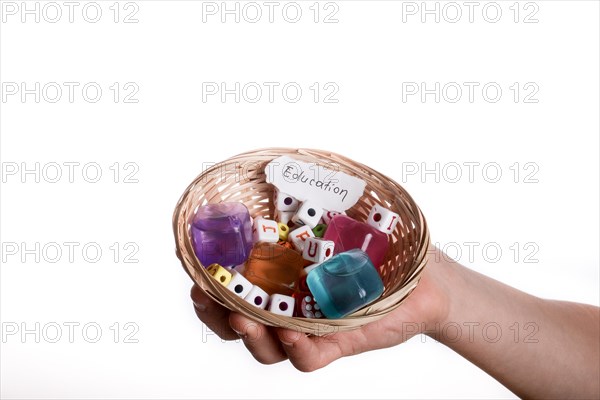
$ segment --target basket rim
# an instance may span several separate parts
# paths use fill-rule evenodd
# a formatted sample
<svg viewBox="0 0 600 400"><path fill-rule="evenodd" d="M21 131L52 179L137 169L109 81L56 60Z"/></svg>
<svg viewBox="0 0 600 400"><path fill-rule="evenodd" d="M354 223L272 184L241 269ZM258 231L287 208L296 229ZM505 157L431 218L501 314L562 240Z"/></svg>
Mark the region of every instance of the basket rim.
<svg viewBox="0 0 600 400"><path fill-rule="evenodd" d="M415 201L402 186L387 176L361 163L336 153L317 149L274 147L251 150L238 154L212 166L199 174L187 187L179 198L173 213L172 221L176 247L175 252L185 271L200 289L218 303L232 311L238 312L258 322L266 325L290 328L303 332L321 336L337 332L355 329L382 318L402 304L402 303L418 284L423 270L427 263L427 252L430 245L430 233L424 216ZM265 155L274 159L282 155L288 155L293 158L294 154L301 156L341 160L364 172L374 173L402 190L402 200L408 203L414 210L413 219L417 221L421 232L416 242L417 246L413 263L414 271L407 275L402 286L364 308L342 319L313 319L283 316L255 307L244 301L210 277L197 258L193 249L188 229L190 211L186 206L186 201L200 181L221 165L256 156ZM192 260L185 256L191 253ZM413 230L417 228L413 220Z"/></svg>

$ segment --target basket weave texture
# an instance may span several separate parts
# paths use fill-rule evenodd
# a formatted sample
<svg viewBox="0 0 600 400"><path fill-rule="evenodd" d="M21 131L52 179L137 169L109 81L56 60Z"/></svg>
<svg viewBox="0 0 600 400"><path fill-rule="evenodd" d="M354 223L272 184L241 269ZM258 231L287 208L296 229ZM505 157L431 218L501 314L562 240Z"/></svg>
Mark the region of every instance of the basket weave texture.
<svg viewBox="0 0 600 400"><path fill-rule="evenodd" d="M426 255L430 240L426 222L419 208L407 192L396 182L384 175L364 165L337 154L320 150L280 148L269 148L244 153L233 157L206 170L194 179L185 191L178 202L173 215L173 226L176 243L176 253L186 271L195 283L214 300L231 310L242 314L257 322L271 326L284 327L319 336L355 329L381 318L398 307L416 286L426 262ZM363 179L367 183L362 198L346 214L360 221L366 221L372 205L379 204L399 214L400 220L394 232L389 235L390 246L384 264L380 269L385 288L383 295L372 304L342 319L312 319L281 316L258 308L241 299L210 276L194 254L191 238L190 224L198 207L209 203L228 202L244 202L253 218L261 216L273 219L274 211L273 197L274 186L266 182L265 165L282 154L304 162L316 164Z"/></svg>

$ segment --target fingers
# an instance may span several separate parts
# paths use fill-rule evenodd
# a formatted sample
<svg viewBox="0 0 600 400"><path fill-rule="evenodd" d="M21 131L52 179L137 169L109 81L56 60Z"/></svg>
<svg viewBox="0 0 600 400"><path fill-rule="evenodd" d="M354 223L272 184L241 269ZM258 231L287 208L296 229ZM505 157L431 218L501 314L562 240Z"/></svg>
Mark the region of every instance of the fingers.
<svg viewBox="0 0 600 400"><path fill-rule="evenodd" d="M234 340L240 338L256 360L264 364L272 364L288 359L299 370L305 372L313 371L323 367L337 359L357 352L353 345L353 341L357 340L352 333L337 334L326 337L310 337L303 333L287 329L270 329L239 314L231 312L214 301L195 284L191 291L191 296L197 316L210 329L224 340Z"/></svg>
<svg viewBox="0 0 600 400"><path fill-rule="evenodd" d="M238 335L232 330L229 324L229 310L221 306L209 297L196 285L194 285L191 290L191 296L196 314L201 321L206 324L207 327L224 340L234 340L238 339Z"/></svg>
<svg viewBox="0 0 600 400"><path fill-rule="evenodd" d="M237 313L230 313L229 322L233 330L237 332L239 336L243 341L245 345L257 361L264 364L272 364L288 359L281 346L279 340L272 330L263 325L253 321Z"/></svg>
<svg viewBox="0 0 600 400"><path fill-rule="evenodd" d="M282 344L283 349L294 367L303 372L311 372L323 367L335 360L345 355L343 350L344 346L340 341L343 337L340 335L334 335L327 337L310 337L303 333L287 329L277 329L277 335Z"/></svg>

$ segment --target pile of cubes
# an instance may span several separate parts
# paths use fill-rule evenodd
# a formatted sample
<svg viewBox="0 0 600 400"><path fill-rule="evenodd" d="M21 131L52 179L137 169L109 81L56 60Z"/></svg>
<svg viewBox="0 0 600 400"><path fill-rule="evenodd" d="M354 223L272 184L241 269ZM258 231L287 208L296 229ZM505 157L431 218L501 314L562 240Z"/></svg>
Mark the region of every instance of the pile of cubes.
<svg viewBox="0 0 600 400"><path fill-rule="evenodd" d="M388 235L394 231L400 219L399 215L379 205L373 206L366 222L356 221L340 211L325 210L309 199L302 202L287 194L275 191L274 203L276 208L273 220L260 217L253 220L244 204L237 202L223 202L199 207L192 221L191 230L195 254L211 276L238 296L254 306L280 315L304 318L342 318L368 305L381 296L384 288L379 271L384 262L390 243Z"/></svg>

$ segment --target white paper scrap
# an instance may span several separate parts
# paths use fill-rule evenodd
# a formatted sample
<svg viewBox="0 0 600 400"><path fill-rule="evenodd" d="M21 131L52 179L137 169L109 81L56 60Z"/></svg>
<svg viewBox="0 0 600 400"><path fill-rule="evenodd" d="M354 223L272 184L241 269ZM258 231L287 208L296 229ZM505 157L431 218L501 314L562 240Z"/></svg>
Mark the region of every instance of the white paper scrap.
<svg viewBox="0 0 600 400"><path fill-rule="evenodd" d="M284 155L273 160L266 166L265 171L268 183L275 185L279 191L290 195L301 201L310 200L315 202L326 210L343 212L353 206L363 194L366 185L366 181L336 170L334 163L330 163L327 168L315 163L306 163Z"/></svg>

